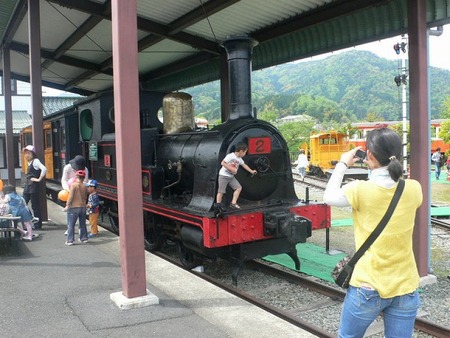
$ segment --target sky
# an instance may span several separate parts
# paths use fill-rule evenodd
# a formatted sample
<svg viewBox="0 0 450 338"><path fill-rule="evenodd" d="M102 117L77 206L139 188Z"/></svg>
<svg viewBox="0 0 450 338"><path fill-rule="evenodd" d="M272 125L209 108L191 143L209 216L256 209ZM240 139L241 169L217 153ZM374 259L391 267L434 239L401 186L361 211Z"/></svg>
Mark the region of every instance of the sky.
<svg viewBox="0 0 450 338"><path fill-rule="evenodd" d="M429 36L429 62L430 66L450 70L450 58L448 54L448 48L450 45L450 25L443 26L443 34L440 36ZM322 58L337 53L353 49L370 51L381 57L391 60L398 60L404 52L401 52L399 56L394 51L393 47L396 43L400 43L405 40L400 36L392 38L386 39L346 49L331 53L328 53L320 56L317 58ZM315 60L313 56L312 60Z"/></svg>
<svg viewBox="0 0 450 338"><path fill-rule="evenodd" d="M429 62L430 66L450 70L450 57L447 53L450 42L450 25L445 25L443 28L443 34L440 36L429 36ZM403 53L399 55L396 54L393 48L394 44L403 42L403 37L399 36L397 37L391 38L353 47L331 53L324 54L319 56L301 60L303 61L314 60L323 58L343 51L347 51L351 49L370 51L381 57L391 60L398 60ZM49 88L44 87L44 95L49 96L55 96L60 95L64 92Z"/></svg>

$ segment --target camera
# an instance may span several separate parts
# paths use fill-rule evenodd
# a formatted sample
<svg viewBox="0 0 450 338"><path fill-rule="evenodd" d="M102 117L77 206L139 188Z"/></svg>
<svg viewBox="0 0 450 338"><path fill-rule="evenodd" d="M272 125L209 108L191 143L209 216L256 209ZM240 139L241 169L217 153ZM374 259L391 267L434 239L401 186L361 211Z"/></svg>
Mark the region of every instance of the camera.
<svg viewBox="0 0 450 338"><path fill-rule="evenodd" d="M360 149L358 149L355 154L355 157L359 158L360 160L364 160L366 157L366 152Z"/></svg>

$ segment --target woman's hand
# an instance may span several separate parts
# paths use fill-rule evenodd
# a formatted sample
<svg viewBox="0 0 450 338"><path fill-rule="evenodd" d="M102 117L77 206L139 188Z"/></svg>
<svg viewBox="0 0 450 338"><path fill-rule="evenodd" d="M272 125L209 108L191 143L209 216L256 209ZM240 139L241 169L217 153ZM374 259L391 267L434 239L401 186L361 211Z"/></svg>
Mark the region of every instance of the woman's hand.
<svg viewBox="0 0 450 338"><path fill-rule="evenodd" d="M353 166L356 162L360 160L359 158L355 157L356 151L363 148L360 146L357 147L346 152L341 155L340 161L344 162L349 167ZM364 162L366 161L365 159Z"/></svg>

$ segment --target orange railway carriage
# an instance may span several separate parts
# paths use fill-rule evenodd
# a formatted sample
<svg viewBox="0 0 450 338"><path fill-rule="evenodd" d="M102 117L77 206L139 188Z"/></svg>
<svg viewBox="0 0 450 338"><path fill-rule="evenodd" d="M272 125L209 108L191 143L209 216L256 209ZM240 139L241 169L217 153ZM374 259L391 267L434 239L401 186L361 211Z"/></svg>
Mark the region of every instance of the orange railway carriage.
<svg viewBox="0 0 450 338"><path fill-rule="evenodd" d="M310 161L309 172L317 176L325 176L325 171L334 167L339 160L342 153L348 151L350 147L348 138L348 134L336 131L331 131L327 132L323 132L311 135L310 137L309 160Z"/></svg>
<svg viewBox="0 0 450 338"><path fill-rule="evenodd" d="M52 132L51 121L44 121L43 125L44 139L44 157L43 162L47 169L46 179L54 179L53 151ZM32 136L32 127L30 126L23 129L20 134L20 141L22 148L28 145L33 145ZM21 168L22 176L26 174L28 170L28 164L24 156L23 151L21 155L22 161L22 170Z"/></svg>

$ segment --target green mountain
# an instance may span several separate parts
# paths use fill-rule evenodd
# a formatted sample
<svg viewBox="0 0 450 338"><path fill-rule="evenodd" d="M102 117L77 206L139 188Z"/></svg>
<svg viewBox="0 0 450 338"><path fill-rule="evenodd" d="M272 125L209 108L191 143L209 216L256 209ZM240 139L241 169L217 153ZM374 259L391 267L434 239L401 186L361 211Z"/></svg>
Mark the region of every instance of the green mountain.
<svg viewBox="0 0 450 338"><path fill-rule="evenodd" d="M394 81L394 77L402 74L400 58L398 61L381 58L370 52L354 50L330 56L322 60L298 62L280 65L252 73L252 104L257 110L259 115L270 113L278 118L290 115L306 114L315 118L320 122L345 122L365 120L369 116L374 117L378 120L401 120L402 112L402 85L398 86ZM213 82L185 90L193 96L196 115L201 115L211 121L220 120L220 94L218 82ZM450 96L450 71L431 67L430 77L431 93L431 118L440 118L440 111L443 101ZM405 80L409 86L409 77Z"/></svg>

